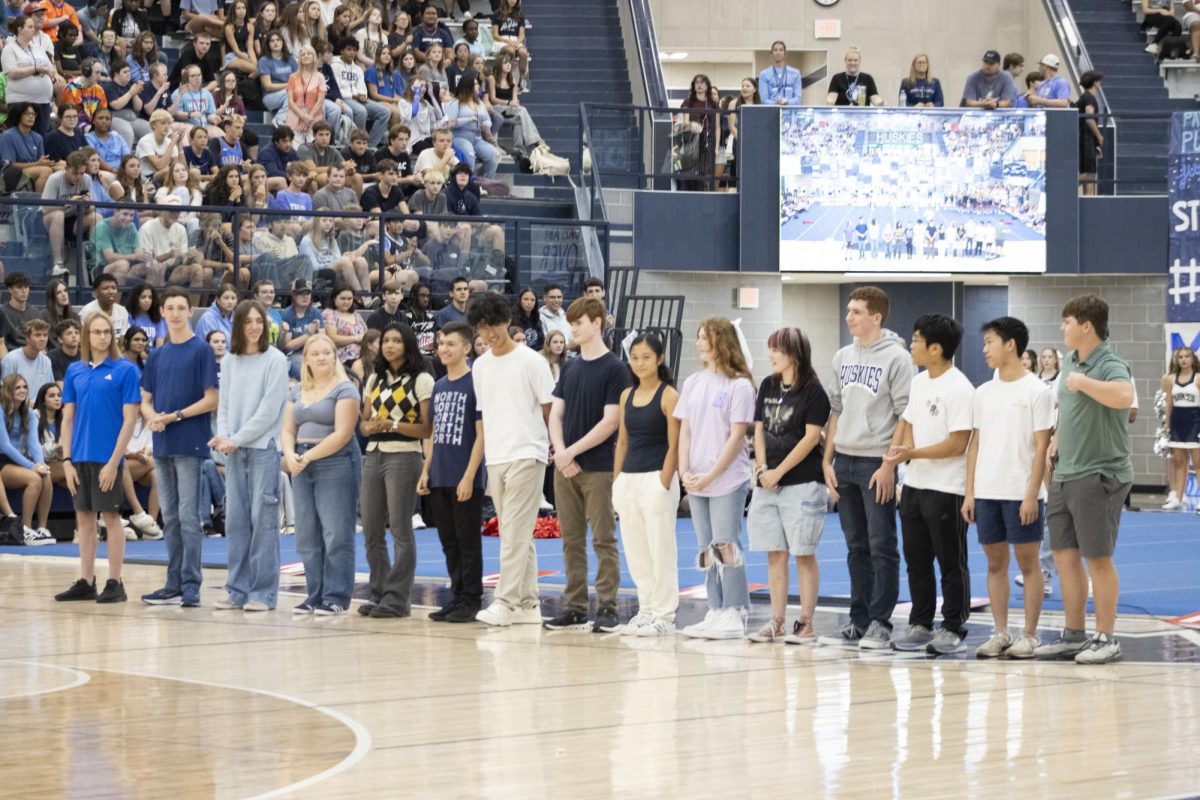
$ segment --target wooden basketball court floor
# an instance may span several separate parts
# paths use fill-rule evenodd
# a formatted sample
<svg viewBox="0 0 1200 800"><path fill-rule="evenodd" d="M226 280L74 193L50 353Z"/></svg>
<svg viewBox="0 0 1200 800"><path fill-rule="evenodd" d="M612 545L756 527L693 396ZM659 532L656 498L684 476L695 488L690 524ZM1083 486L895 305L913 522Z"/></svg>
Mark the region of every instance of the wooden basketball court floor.
<svg viewBox="0 0 1200 800"><path fill-rule="evenodd" d="M161 584L162 567L128 566L125 577L132 601L123 605L56 604L51 597L77 577L77 563L68 559L3 557L0 568L0 798L232 798L255 797L503 798L954 797L1176 797L1200 794L1200 633L1146 618L1123 617L1120 628L1127 661L1102 668L1043 662L980 662L968 656L938 659L793 646L628 637L429 623L422 608L407 620L293 618L289 609L301 598L284 593L276 612L254 615L212 609L224 572L207 570L202 609L147 608L135 596ZM446 589L430 582L418 587L418 601L433 607ZM986 613L973 616L971 649L989 633ZM837 608L820 612L818 629L831 631L840 622ZM685 600L680 623L700 617L702 605ZM1043 637L1062 622L1048 614Z"/></svg>

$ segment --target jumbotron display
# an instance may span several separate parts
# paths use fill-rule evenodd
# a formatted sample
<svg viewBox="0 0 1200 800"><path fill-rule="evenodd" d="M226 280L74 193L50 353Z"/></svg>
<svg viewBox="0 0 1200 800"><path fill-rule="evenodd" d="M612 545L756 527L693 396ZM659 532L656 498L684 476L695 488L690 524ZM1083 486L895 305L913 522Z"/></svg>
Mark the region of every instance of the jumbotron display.
<svg viewBox="0 0 1200 800"><path fill-rule="evenodd" d="M780 150L780 270L787 272L836 272L1043 273L1046 268L1046 114L1039 111L1004 111L786 108L781 111Z"/></svg>

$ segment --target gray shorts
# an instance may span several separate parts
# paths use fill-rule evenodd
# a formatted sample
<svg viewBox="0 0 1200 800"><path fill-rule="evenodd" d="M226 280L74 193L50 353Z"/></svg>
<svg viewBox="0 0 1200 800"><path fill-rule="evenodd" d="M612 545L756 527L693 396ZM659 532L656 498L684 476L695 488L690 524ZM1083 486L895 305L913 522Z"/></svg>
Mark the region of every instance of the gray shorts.
<svg viewBox="0 0 1200 800"><path fill-rule="evenodd" d="M824 483L809 482L779 487L773 492L759 487L754 490L748 515L749 546L752 551L786 551L795 556L813 556L822 534L827 509L828 495Z"/></svg>
<svg viewBox="0 0 1200 800"><path fill-rule="evenodd" d="M1050 486L1046 512L1052 550L1078 549L1084 558L1110 557L1114 552L1124 501L1133 484L1118 482L1115 478L1093 474L1065 482L1053 481Z"/></svg>

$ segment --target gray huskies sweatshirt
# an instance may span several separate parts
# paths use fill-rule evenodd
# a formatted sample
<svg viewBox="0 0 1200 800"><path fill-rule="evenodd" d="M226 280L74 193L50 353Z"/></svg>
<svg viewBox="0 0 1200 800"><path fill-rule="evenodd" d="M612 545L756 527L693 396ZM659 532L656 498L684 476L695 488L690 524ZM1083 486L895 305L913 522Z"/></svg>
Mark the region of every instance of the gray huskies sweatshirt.
<svg viewBox="0 0 1200 800"><path fill-rule="evenodd" d="M913 372L911 357L899 336L885 328L880 340L866 347L860 346L857 341L839 350L833 358L834 376L830 391L831 409L838 417L834 446L836 452L854 456L881 457L886 453L897 424L907 405Z"/></svg>

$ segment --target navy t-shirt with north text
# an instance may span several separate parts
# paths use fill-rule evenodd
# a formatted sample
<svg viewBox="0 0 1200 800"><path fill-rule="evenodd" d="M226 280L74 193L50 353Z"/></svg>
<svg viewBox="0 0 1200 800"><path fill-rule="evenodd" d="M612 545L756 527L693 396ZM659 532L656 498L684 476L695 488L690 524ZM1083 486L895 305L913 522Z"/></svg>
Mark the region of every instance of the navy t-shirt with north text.
<svg viewBox="0 0 1200 800"><path fill-rule="evenodd" d="M455 488L465 473L476 438L475 422L481 418L477 408L472 374L468 372L454 381L445 375L436 382L432 392L430 405L433 428L432 437L433 445L429 484L433 488ZM485 465L481 463L475 475L474 486L481 491L484 487Z"/></svg>

